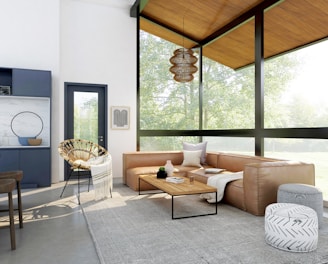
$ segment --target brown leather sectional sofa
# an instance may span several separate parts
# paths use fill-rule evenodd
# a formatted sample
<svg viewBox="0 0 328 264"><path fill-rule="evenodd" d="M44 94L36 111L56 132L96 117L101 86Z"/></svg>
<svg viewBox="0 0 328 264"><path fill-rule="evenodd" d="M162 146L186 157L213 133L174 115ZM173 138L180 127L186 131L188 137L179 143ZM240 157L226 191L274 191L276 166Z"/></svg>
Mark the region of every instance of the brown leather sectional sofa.
<svg viewBox="0 0 328 264"><path fill-rule="evenodd" d="M266 206L277 201L277 190L280 185L286 183L299 183L315 185L315 172L313 164L295 161L280 160L256 156L250 156L216 152L207 152L206 159L206 164L202 168L181 166L183 159L183 151L164 151L162 152L132 152L123 154L123 183L127 185L133 190L138 191L139 187L138 179L141 174L157 173L159 166L164 166L167 160L171 160L176 170L178 175L185 176L194 175L196 180L206 183L211 174L205 174L204 168L221 168L233 172L243 171L243 179L236 180L228 183L225 189L223 200L226 203L255 215L264 216ZM154 188L151 185L141 182L140 190L150 190Z"/></svg>

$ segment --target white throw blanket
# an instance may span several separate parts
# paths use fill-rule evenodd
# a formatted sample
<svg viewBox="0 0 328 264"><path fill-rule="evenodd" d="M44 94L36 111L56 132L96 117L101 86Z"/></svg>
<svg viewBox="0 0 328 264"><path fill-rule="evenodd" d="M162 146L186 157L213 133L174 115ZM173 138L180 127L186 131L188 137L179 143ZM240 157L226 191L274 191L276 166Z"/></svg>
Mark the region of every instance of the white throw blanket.
<svg viewBox="0 0 328 264"><path fill-rule="evenodd" d="M242 179L243 177L243 171L240 172L232 173L219 174L209 177L207 183L209 185L217 188L217 202L221 201L223 197L225 189L227 183L238 179ZM205 199L210 203L215 203L215 193L204 193L206 194L201 194L200 197Z"/></svg>
<svg viewBox="0 0 328 264"><path fill-rule="evenodd" d="M95 194L95 200L99 200L105 198L107 198L111 196L111 194L113 186L112 175L112 159L110 155L108 155L101 164L90 165L93 183Z"/></svg>

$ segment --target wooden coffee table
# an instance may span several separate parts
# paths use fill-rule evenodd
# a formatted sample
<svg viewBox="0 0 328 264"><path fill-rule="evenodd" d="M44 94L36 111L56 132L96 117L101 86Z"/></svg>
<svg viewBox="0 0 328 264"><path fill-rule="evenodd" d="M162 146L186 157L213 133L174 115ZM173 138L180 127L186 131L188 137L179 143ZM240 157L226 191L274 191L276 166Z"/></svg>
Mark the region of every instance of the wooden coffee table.
<svg viewBox="0 0 328 264"><path fill-rule="evenodd" d="M215 203L215 213L201 214L189 216L175 217L174 214L174 196L191 195L207 193L214 193L215 191L217 201L217 190L216 188L194 180L193 184L190 184L189 179L184 176L184 183L172 183L168 182L164 179L158 179L155 174L146 174L144 175L139 175L139 187L141 180L148 183L162 191L170 195L171 195L172 207L171 205L172 215L172 219L177 219L209 215L213 215L217 214L217 203ZM149 192L145 193L141 193L140 188L139 189L139 195L144 194L149 194Z"/></svg>

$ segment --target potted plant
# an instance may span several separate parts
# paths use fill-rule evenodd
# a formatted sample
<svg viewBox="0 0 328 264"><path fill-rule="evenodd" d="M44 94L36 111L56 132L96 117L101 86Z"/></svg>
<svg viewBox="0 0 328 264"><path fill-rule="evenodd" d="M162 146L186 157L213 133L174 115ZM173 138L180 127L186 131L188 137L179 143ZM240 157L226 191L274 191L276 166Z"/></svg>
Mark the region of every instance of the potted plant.
<svg viewBox="0 0 328 264"><path fill-rule="evenodd" d="M166 178L167 176L167 174L165 170L165 167L160 167L157 173L157 178Z"/></svg>

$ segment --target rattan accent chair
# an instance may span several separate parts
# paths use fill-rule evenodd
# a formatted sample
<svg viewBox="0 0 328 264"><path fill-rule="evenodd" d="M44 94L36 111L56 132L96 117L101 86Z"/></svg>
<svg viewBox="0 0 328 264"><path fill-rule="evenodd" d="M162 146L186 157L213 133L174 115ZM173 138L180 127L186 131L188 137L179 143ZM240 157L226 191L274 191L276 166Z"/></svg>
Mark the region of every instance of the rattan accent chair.
<svg viewBox="0 0 328 264"><path fill-rule="evenodd" d="M82 139L67 139L60 143L58 147L58 152L70 166L70 172L63 189L60 197L62 197L64 192L71 177L73 172L76 171L78 180L78 201L80 205L80 177L86 174L89 176L88 191L89 191L91 175L91 169L89 161L95 159L99 157L108 155L108 151L103 147L91 141L86 140Z"/></svg>

